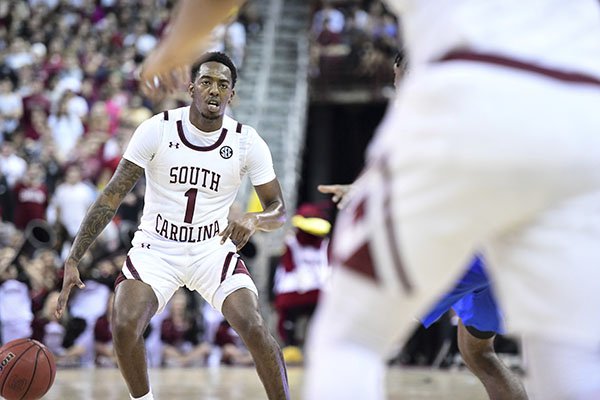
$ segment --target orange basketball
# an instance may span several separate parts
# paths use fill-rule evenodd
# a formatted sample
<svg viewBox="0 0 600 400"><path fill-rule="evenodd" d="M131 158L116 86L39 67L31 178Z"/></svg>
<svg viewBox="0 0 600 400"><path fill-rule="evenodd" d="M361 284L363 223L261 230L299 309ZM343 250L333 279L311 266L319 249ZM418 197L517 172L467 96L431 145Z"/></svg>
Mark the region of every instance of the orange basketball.
<svg viewBox="0 0 600 400"><path fill-rule="evenodd" d="M39 399L48 392L54 381L56 371L56 367L52 353L42 344L36 340L28 339L19 339L6 343L0 350L0 396L8 400L34 400Z"/></svg>

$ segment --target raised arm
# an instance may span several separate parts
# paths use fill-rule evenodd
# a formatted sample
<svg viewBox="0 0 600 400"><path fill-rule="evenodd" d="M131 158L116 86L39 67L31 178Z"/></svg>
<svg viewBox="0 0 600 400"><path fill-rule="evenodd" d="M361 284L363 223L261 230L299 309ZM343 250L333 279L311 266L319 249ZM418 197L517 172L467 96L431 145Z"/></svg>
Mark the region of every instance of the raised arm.
<svg viewBox="0 0 600 400"><path fill-rule="evenodd" d="M219 24L225 21L227 17L237 8L244 4L246 0L180 0L175 9L167 33L156 48L150 53L143 63L140 74L140 83L142 89L146 94L155 97L157 93L174 91L184 78L185 83L189 82L189 74L185 74L187 67L191 66L204 51L213 29Z"/></svg>
<svg viewBox="0 0 600 400"><path fill-rule="evenodd" d="M103 191L89 209L76 236L66 261L62 289L59 297L56 314L59 319L62 314L73 286L84 287L79 277L77 266L82 257L94 241L112 219L126 194L130 191L143 173L143 169L132 162L122 159L115 173Z"/></svg>
<svg viewBox="0 0 600 400"><path fill-rule="evenodd" d="M225 230L220 234L222 237L221 243L224 243L228 237L236 244L238 251L246 244L250 237L256 230L271 231L279 228L285 223L286 217L285 207L280 185L278 180L275 179L270 182L255 187L256 192L263 208L262 212L248 213L244 214L241 218L230 222Z"/></svg>

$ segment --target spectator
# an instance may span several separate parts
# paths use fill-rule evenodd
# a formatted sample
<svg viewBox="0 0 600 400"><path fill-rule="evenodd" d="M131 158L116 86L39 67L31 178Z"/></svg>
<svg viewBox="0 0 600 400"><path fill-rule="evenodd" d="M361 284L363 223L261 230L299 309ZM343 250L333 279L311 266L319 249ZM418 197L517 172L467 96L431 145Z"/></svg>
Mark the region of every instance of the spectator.
<svg viewBox="0 0 600 400"><path fill-rule="evenodd" d="M161 331L161 338L164 343L163 353L164 357L164 364L169 367L188 367L205 365L207 356L210 352L210 345L202 340L202 328L194 317L189 311L188 306L188 295L184 290L180 289L172 298L170 307L169 316L162 322Z"/></svg>
<svg viewBox="0 0 600 400"><path fill-rule="evenodd" d="M94 328L95 350L95 362L97 366L104 367L116 367L117 365L116 359L114 353L113 341L110 323L110 317L112 313L112 307L114 294L111 294L107 303L106 313L97 319Z"/></svg>
<svg viewBox="0 0 600 400"><path fill-rule="evenodd" d="M240 337L224 318L218 328L215 337L215 343L221 350L221 363L228 365L250 366L254 364L253 359Z"/></svg>
<svg viewBox="0 0 600 400"><path fill-rule="evenodd" d="M0 115L2 116L3 124L2 131L8 134L13 134L19 126L19 122L23 114L22 97L14 90L14 86L11 80L7 78L0 80Z"/></svg>
<svg viewBox="0 0 600 400"><path fill-rule="evenodd" d="M75 114L69 112L68 103L74 94L70 91L66 91L58 102L57 109L49 116L48 123L52 137L57 146L58 153L61 159L65 160L69 158L79 139L84 134L84 128L81 119Z"/></svg>
<svg viewBox="0 0 600 400"><path fill-rule="evenodd" d="M0 253L0 343L6 343L17 338L27 338L31 336L31 325L33 318L33 314L31 310L31 301L27 284L17 279L19 274L16 266L12 261L15 255L15 250L8 248L4 248Z"/></svg>
<svg viewBox="0 0 600 400"><path fill-rule="evenodd" d="M13 204L12 193L5 177L0 167L0 221L8 222L13 220Z"/></svg>
<svg viewBox="0 0 600 400"><path fill-rule="evenodd" d="M339 10L333 6L331 0L325 0L323 6L320 10L316 11L313 17L313 21L311 31L313 36L316 37L322 32L326 25L326 21L329 21L329 29L334 33L340 33L344 30L345 19L344 14Z"/></svg>
<svg viewBox="0 0 600 400"><path fill-rule="evenodd" d="M82 366L90 366L94 364L95 360L95 340L94 335L96 323L98 319L107 313L107 307L111 294L111 290L105 285L91 278L91 270L87 278L84 278L85 288L76 292L70 303L69 311L71 316L84 322L85 328L73 343L74 348L69 354L77 357Z"/></svg>
<svg viewBox="0 0 600 400"><path fill-rule="evenodd" d="M66 332L65 326L55 317L54 312L58 301L59 291L52 291L46 298L43 307L34 320L32 324L32 338L39 341L48 347L55 357L59 357L63 355L65 351L63 344Z"/></svg>
<svg viewBox="0 0 600 400"><path fill-rule="evenodd" d="M238 71L242 69L245 57L246 39L246 28L241 22L232 16L232 17L227 25L224 40L225 53L229 54Z"/></svg>
<svg viewBox="0 0 600 400"><path fill-rule="evenodd" d="M30 84L30 92L23 97L23 117L22 121L25 132L25 136L32 139L37 140L46 133L48 132L47 128L42 130L39 128L42 126L48 127L47 118L51 108L51 104L44 86L44 82L39 79L34 79ZM35 119L37 115L38 120Z"/></svg>
<svg viewBox="0 0 600 400"><path fill-rule="evenodd" d="M16 184L25 174L27 167L26 161L16 153L15 147L13 143L9 141L6 141L0 145L0 173L5 176L8 186L12 190Z"/></svg>
<svg viewBox="0 0 600 400"><path fill-rule="evenodd" d="M96 195L95 190L88 184L83 181L81 175L81 169L76 165L72 165L67 169L66 174L65 181L57 187L56 191L51 201L49 215L49 221L56 223L60 226L60 230L65 230L67 235L65 239L69 241L75 236L84 217L87 210L94 200Z"/></svg>
<svg viewBox="0 0 600 400"><path fill-rule="evenodd" d="M56 253L51 249L42 249L34 252L34 257L23 263L23 268L28 280L30 288L29 295L32 301L32 310L35 314L42 308L48 295L57 288L57 276Z"/></svg>
<svg viewBox="0 0 600 400"><path fill-rule="evenodd" d="M44 182L45 178L45 172L42 165L38 163L33 163L28 166L25 176L16 185L13 190L14 196L14 224L19 229L24 230L31 221L36 219L41 220L45 220L48 203L48 190Z"/></svg>

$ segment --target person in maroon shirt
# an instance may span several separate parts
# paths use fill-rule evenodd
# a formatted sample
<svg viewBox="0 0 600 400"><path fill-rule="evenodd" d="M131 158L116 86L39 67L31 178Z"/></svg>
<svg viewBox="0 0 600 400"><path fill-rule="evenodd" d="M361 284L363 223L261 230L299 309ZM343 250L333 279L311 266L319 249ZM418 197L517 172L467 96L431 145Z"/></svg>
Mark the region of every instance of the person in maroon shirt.
<svg viewBox="0 0 600 400"><path fill-rule="evenodd" d="M188 310L188 296L185 291L180 290L171 298L169 316L162 322L161 331L161 338L164 344L164 362L166 366L177 367L184 367L204 365L207 357L210 352L210 344L201 341L202 328L196 319Z"/></svg>
<svg viewBox="0 0 600 400"><path fill-rule="evenodd" d="M40 117L42 116L47 119L47 117L51 109L51 102L45 89L44 84L40 79L31 83L32 92L23 98L23 104L24 112L21 121L23 125L26 137L37 141L45 132L44 127Z"/></svg>
<svg viewBox="0 0 600 400"><path fill-rule="evenodd" d="M17 228L23 230L27 227L28 223L35 219L46 220L46 211L48 204L48 190L44 182L45 174L43 167L39 163L34 163L29 165L26 173L22 180L16 184L13 191L14 195L14 223Z"/></svg>
<svg viewBox="0 0 600 400"><path fill-rule="evenodd" d="M117 364L114 352L113 339L110 323L110 316L112 313L112 309L114 294L111 294L108 301L107 313L97 319L94 329L95 351L96 357L95 361L97 366L104 367L115 367Z"/></svg>

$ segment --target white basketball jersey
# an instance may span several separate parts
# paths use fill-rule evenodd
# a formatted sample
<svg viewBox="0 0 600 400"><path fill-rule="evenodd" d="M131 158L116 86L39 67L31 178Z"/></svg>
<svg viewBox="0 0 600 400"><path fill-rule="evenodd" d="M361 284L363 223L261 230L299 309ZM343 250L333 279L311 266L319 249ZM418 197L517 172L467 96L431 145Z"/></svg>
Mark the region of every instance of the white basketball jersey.
<svg viewBox="0 0 600 400"><path fill-rule="evenodd" d="M411 70L445 56L450 51L463 49L478 52L489 52L513 57L538 64L600 76L600 3L595 0L407 0L387 0L387 2L400 17L404 44L407 50Z"/></svg>
<svg viewBox="0 0 600 400"><path fill-rule="evenodd" d="M229 208L235 198L243 176L248 173L254 186L267 183L275 179L271 155L266 144L254 129L225 115L221 130L208 134L197 129L189 120L189 106L156 114L137 128L124 154L124 158L144 168L146 179L145 203L140 225L142 231L154 237L176 242L205 243L216 241L220 232L226 228Z"/></svg>

